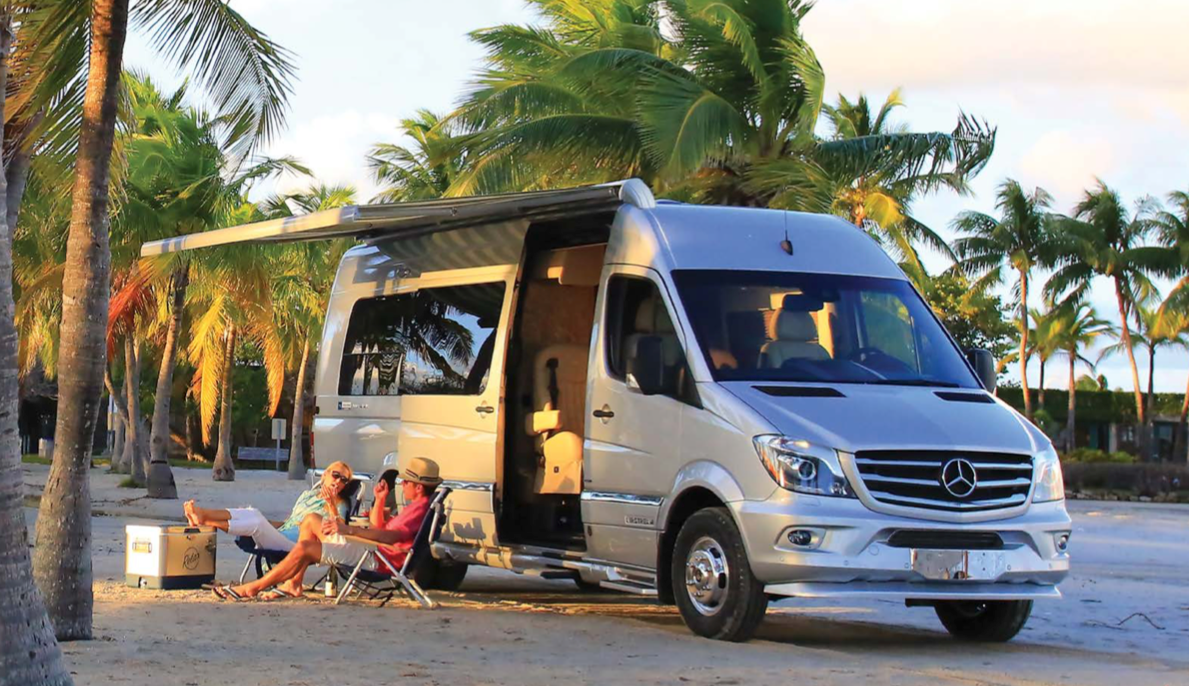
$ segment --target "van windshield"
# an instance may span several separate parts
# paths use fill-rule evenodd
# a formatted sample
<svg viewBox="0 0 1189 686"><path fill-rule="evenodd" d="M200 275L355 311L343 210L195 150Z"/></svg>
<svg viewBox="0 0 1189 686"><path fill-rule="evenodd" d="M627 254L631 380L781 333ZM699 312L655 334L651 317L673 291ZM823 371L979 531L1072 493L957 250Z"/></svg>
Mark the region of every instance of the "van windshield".
<svg viewBox="0 0 1189 686"><path fill-rule="evenodd" d="M672 273L701 349L717 380L775 381L909 385L972 388L981 387L954 343L913 288L905 280L825 274L720 270L678 270Z"/></svg>

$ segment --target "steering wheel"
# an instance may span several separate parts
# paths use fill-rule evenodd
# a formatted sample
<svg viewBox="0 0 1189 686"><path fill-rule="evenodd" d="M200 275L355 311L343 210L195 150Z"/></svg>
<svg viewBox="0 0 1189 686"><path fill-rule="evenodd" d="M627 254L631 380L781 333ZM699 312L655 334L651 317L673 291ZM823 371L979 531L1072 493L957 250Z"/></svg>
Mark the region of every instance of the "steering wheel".
<svg viewBox="0 0 1189 686"><path fill-rule="evenodd" d="M889 357L889 355L879 348L869 346L865 346L856 349L847 354L845 360L856 362L865 362L869 356Z"/></svg>

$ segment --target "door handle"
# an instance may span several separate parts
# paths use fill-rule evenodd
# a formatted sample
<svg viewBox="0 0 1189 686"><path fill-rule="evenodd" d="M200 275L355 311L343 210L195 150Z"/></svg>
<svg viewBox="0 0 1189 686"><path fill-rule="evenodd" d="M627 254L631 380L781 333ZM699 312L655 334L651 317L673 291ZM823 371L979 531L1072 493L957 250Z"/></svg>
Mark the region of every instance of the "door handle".
<svg viewBox="0 0 1189 686"><path fill-rule="evenodd" d="M608 405L604 405L602 408L594 410L592 413L594 417L605 420L609 420L615 416L615 414Z"/></svg>
<svg viewBox="0 0 1189 686"><path fill-rule="evenodd" d="M475 411L480 414L490 414L495 412L495 408L489 405L485 404L481 404L475 408Z"/></svg>

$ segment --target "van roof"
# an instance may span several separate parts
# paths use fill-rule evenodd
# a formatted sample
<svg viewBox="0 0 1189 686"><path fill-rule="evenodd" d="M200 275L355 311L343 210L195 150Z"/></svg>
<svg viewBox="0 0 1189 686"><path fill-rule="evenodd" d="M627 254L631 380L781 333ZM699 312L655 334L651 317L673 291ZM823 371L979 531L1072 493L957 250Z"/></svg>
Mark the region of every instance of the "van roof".
<svg viewBox="0 0 1189 686"><path fill-rule="evenodd" d="M766 209L660 203L650 211L626 208L624 220L636 224L631 231L625 232L624 244L611 246L609 260L638 264L657 264L669 269L700 269L820 272L904 279L903 273L872 237L852 224L836 216ZM781 241L787 237L792 246L791 256L781 246ZM636 238L650 234L656 235L655 242Z"/></svg>

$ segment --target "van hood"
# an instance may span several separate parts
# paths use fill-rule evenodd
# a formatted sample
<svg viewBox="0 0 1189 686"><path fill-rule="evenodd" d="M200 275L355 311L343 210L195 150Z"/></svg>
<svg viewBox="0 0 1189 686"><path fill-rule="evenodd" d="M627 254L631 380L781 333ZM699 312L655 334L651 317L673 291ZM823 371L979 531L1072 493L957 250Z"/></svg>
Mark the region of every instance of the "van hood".
<svg viewBox="0 0 1189 686"><path fill-rule="evenodd" d="M981 390L851 384L813 386L760 382L726 382L721 385L761 415L782 434L846 452L879 449L938 449L1011 452L1034 454L1049 441L1012 408ZM841 395L802 397L799 389L831 389ZM976 397L984 402L972 402Z"/></svg>

